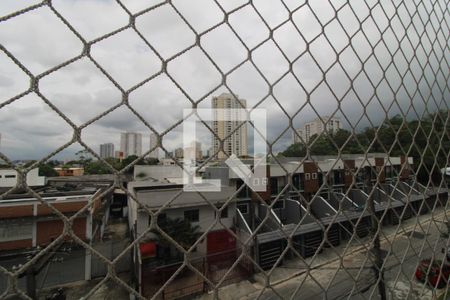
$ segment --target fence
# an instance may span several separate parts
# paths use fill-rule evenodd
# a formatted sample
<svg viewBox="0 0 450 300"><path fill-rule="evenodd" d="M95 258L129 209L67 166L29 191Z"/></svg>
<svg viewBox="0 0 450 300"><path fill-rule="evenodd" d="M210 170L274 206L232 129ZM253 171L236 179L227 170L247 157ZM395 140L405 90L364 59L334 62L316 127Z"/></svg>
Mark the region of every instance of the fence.
<svg viewBox="0 0 450 300"><path fill-rule="evenodd" d="M20 297L28 300L36 296L36 286L19 284L20 277L31 278L30 272L68 236L106 266L106 275L85 294L87 298L111 281L138 299L174 298L210 291L210 297L317 299L430 299L448 293L448 184L444 169L450 167L449 2L444 0L408 1L232 1L215 0L194 2L180 1L69 1L46 0L29 3L6 1L0 3L0 86L0 118L2 125L0 156L4 168L14 169L18 175L5 175L14 185L2 184L1 200L29 196L46 205L65 226L62 235L18 266L0 265L0 298ZM87 173L112 174L112 184L102 187L101 197L117 190L128 197L127 214L132 240L121 253L106 257L87 239L80 238L72 230L73 220L92 209L95 198L74 214L64 213L60 206L49 203L27 177L36 166L47 171L51 161L78 152L78 163ZM200 199L187 213L172 205L185 194L171 178L187 169L179 151L184 108L196 109L219 105L222 100L224 108L267 109L267 136L263 136L267 152L263 162L268 172L268 192L254 192L215 158L230 158L232 153L251 160L259 155L246 150L254 146L245 139L259 134L252 122L229 122L222 131L210 121L201 121L202 135L212 135L210 154L199 158L198 169L206 179L211 173L236 190L219 201L204 192L193 193ZM181 254L182 262L162 278L159 268L151 269L148 281L157 280L159 285L149 292L139 280L143 273L140 246L150 238L157 244L164 240ZM205 272L205 263L198 265L190 261L195 249L209 254L228 250L223 245L247 249L226 263L228 271ZM5 227L0 227L0 251L9 253L7 249L36 248L36 224L28 232L17 230L17 241ZM172 175L138 173L133 184L125 180L135 165L156 162L146 157L160 158ZM170 215L183 217L197 224L180 235L176 230L164 231L157 223ZM110 136L124 131L117 160L93 149L101 143L110 142ZM169 184L175 191L157 208L142 195ZM0 207L0 216L7 222L26 218L38 222L37 214L20 215L9 205ZM183 271L195 277L191 286L167 292ZM116 264L133 256L130 279L118 278ZM226 278L244 262L251 274L237 283ZM141 135L124 134L130 130L150 135L150 146L142 149ZM231 240L224 241L209 234L219 229L227 231ZM18 158L36 157L24 165L17 162ZM246 161L249 170L257 166Z"/></svg>
<svg viewBox="0 0 450 300"><path fill-rule="evenodd" d="M178 274L175 274L182 264L182 262L174 263L157 266L152 265L152 262L143 263L142 274L142 287L143 295L147 297L152 297L166 282L170 278L174 278L170 284L164 287L161 296L164 299L175 299L198 295L208 291L211 288L203 277L207 278L212 282L224 286L243 281L249 279L252 273L252 265L250 261L244 260L240 261L238 265L234 267L233 266L242 249L235 249L217 253L203 257L197 257L190 260L190 264L196 269L196 273L187 268L183 268Z"/></svg>

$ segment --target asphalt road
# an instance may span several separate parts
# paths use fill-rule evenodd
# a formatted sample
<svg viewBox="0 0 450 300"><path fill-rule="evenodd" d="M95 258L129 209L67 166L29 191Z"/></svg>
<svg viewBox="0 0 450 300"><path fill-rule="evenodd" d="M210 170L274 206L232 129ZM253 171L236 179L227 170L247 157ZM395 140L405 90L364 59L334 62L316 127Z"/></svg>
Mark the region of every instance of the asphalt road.
<svg viewBox="0 0 450 300"><path fill-rule="evenodd" d="M53 257L56 261L51 260L40 272L36 280L37 288L46 287L82 280L84 280L85 268L85 252L84 248L79 250L73 250L70 254L66 253L57 254ZM0 265L10 271L14 265L24 264L27 258L23 257L17 257L5 259L6 258L0 259ZM7 278L4 274L0 272L0 295L7 289ZM25 277L19 279L19 288L23 291L25 291L26 283Z"/></svg>
<svg viewBox="0 0 450 300"><path fill-rule="evenodd" d="M339 246L333 249L327 249L315 257L304 260L300 259L286 259L282 266L274 269L270 277L270 287L266 289L266 277L259 274L255 275L256 282L243 281L239 283L219 288L219 299L231 300L236 299L303 299L308 300L325 299L330 300L353 299L380 299L376 278L373 268L372 257L367 250L371 244L369 237L350 243L346 240ZM446 226L443 222L449 219L450 211L446 217L444 208L437 208L433 215L429 214L407 220L400 225L383 227L381 238L381 247L386 253L383 270L387 299L392 300L416 299L431 300L435 291L417 281L413 276L418 263L423 259L428 258L434 255L439 259L444 259L444 254L440 252L448 244L448 239L441 236L441 232L446 232ZM213 299L213 293L198 297L198 299L205 300Z"/></svg>
<svg viewBox="0 0 450 300"><path fill-rule="evenodd" d="M327 264L319 263L320 267L309 272L273 286L273 289L259 289L246 297L246 299L297 299L305 299L309 300L320 299L334 300L345 299L381 299L378 292L378 287L371 259L372 257L366 250L358 251L349 250L342 260L335 261ZM422 259L429 258L434 254L437 259L446 259L440 249L447 247L448 239L440 235L445 225L442 216L434 222L430 222L430 215L427 220L421 222L421 226L414 225L416 220L412 219L398 229L397 235L391 232L396 230L390 227L390 237L381 241L381 248L386 251L387 257L383 268L387 294L388 299L419 299L430 300L436 291L416 281L414 275L415 270L418 264ZM293 262L288 263L292 267L296 266Z"/></svg>

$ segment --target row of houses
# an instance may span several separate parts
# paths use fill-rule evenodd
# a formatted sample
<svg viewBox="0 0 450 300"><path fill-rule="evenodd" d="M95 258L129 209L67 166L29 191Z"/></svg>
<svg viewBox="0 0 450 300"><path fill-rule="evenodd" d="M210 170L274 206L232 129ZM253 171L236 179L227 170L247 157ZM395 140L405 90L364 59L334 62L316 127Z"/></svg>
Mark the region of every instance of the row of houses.
<svg viewBox="0 0 450 300"><path fill-rule="evenodd" d="M266 164L267 176L266 191L255 193L245 185L242 179L227 166L216 162L198 170L196 181L203 187L209 185L204 180L215 179L220 181L220 192L184 192L183 170L177 165L135 166L133 178L120 178L119 182L111 175L97 175L42 178L36 169L27 173L27 183L40 198L23 190L9 191L18 182L15 170L0 170L0 265L9 270L26 263L29 258L56 241L60 242L53 252L71 247L72 251L59 266L53 264L45 276L41 275L42 286L48 287L80 280L89 280L106 274L107 267L100 258L84 247L80 240L112 260L133 241L135 246L116 265L115 272L130 272L130 283L146 297L159 292L162 299L174 299L206 291L209 283L230 283L249 278L255 273L283 264L285 260L295 256L308 257L353 238L362 238L369 233L372 215L367 206L369 197L373 198L376 215L385 226L393 225L419 214L426 214L436 206L444 205L448 198L447 189L426 187L415 181L411 158L373 154L366 157L347 155L340 159L334 157L284 158ZM0 272L0 294L6 289L7 278ZM189 262L190 267L177 272L183 262ZM172 283L163 285L170 278Z"/></svg>
<svg viewBox="0 0 450 300"><path fill-rule="evenodd" d="M327 247L336 246L351 237L361 238L369 234L371 226L371 212L367 206L369 196L373 198L376 215L384 225L393 225L419 214L427 213L436 206L444 205L449 197L446 189L425 187L415 181L412 168L413 161L411 157L392 157L374 154L367 157L349 155L339 159L331 157L287 158L266 165L268 181L266 191L255 193L246 186L241 178L225 165L218 164L207 166L199 170L199 175L204 179L220 179L221 187L220 192L189 192L183 190L182 170L177 166L136 166L134 174L139 174L139 180L129 183L128 209L131 238L139 240L134 250L135 280L137 288L146 296L151 296L172 276L184 260L189 260L193 265L198 266L198 271L213 282L223 280L222 275L227 274L226 282L241 280L259 271L269 269L292 256L308 257L320 252ZM185 220L193 226L197 226L202 234L194 245L179 250L182 254L189 250L188 255L181 255L170 264L159 255L167 241L155 227L168 219ZM165 298L174 298L205 291L208 287L203 277L192 271L179 273L161 292ZM231 272L227 272L239 256L240 262ZM151 214L157 216L157 222L152 222ZM289 247L288 255L281 255Z"/></svg>

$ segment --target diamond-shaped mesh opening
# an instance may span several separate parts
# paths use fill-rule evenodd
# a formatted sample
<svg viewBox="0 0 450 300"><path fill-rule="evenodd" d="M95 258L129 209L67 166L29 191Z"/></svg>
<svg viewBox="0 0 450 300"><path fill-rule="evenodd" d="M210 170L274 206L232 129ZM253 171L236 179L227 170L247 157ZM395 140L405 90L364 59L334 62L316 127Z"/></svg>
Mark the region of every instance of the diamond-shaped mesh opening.
<svg viewBox="0 0 450 300"><path fill-rule="evenodd" d="M38 298L61 297L164 299L190 298L208 294L214 299L269 298L427 299L442 297L448 289L449 222L448 218L450 145L448 62L449 14L446 2L344 1L200 1L105 1L97 2L56 0L24 3L3 0L0 4L0 88L0 140L0 297ZM194 138L186 133L184 109L237 108L265 110L266 128L253 119L218 120L215 114L200 116ZM239 170L231 166L239 159ZM194 183L194 191L183 190ZM254 190L257 183L265 189ZM256 177L264 169L266 176Z"/></svg>

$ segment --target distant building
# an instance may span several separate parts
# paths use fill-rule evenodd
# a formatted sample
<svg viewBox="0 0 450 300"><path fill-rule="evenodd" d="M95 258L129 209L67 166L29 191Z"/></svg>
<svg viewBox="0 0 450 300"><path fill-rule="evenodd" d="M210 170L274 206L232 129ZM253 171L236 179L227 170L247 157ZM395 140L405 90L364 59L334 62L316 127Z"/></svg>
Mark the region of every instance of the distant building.
<svg viewBox="0 0 450 300"><path fill-rule="evenodd" d="M212 156L213 155L213 151L212 147L211 147L207 149L206 152L206 157L208 157L208 158Z"/></svg>
<svg viewBox="0 0 450 300"><path fill-rule="evenodd" d="M223 186L220 192L209 192L204 195L183 191L182 176L184 171L178 166L138 166L134 170L135 174L145 174L148 180L138 180L128 183L128 190L133 197L128 196L128 216L130 235L133 240L139 237L139 241L134 244L133 251L133 261L136 279L136 287L143 297L150 297L154 295L152 279L163 270L171 277L174 268L168 269L163 257L171 256L175 263L180 263L173 254L175 252L158 241L158 236L148 230L151 220L148 210L155 212L164 207L163 212L159 214L157 221L160 225L169 220L175 220L179 219L198 227L200 232L208 232L196 246L194 251L196 259L193 263L200 261L205 271L210 268L214 269L218 265L229 267L235 262L242 250L238 246L235 236L231 232L235 229L236 209L234 200L225 204L235 193L235 186ZM190 282L192 276L189 272L184 278L189 278L176 286L179 291L176 295L181 298L191 297L195 294L203 292L203 282L187 288L183 283ZM211 222L217 218L221 221L211 228ZM165 205L170 198L174 198L169 206ZM219 215L215 207L220 208L224 206ZM139 204L145 205L146 210L142 209Z"/></svg>
<svg viewBox="0 0 450 300"><path fill-rule="evenodd" d="M176 148L173 153L173 156L177 159L182 159L184 156L183 148Z"/></svg>
<svg viewBox="0 0 450 300"><path fill-rule="evenodd" d="M238 109L242 109L246 108L246 100L240 99L236 99L232 94L222 93L221 95L212 98L212 108L219 110L214 112L213 121L213 130L215 135L212 135L213 153L219 152L220 142L217 137L224 141L224 152L220 151L217 155L217 159L226 159L229 155L234 154L237 156L248 156L247 131L247 124L242 124L242 121L239 121L239 113ZM240 128L236 130L237 126Z"/></svg>
<svg viewBox="0 0 450 300"><path fill-rule="evenodd" d="M122 151L124 155L124 157L127 157L132 155L141 156L142 154L142 134L140 133L128 132L124 133L121 133L121 136L120 151Z"/></svg>
<svg viewBox="0 0 450 300"><path fill-rule="evenodd" d="M18 172L13 169L0 169L0 188L8 188L16 186L17 182L17 173ZM26 181L28 186L33 187L44 186L46 182L45 183L46 179L45 176L39 176L39 170L38 168L34 168L27 173L27 177Z"/></svg>
<svg viewBox="0 0 450 300"><path fill-rule="evenodd" d="M109 158L114 157L114 145L115 144L111 143L100 144L100 157L103 158Z"/></svg>
<svg viewBox="0 0 450 300"><path fill-rule="evenodd" d="M120 159L120 160L124 159L124 153L121 151L116 151L114 152L114 156L116 159Z"/></svg>
<svg viewBox="0 0 450 300"><path fill-rule="evenodd" d="M100 274L106 274L106 270L98 272L94 267L101 262L94 257L89 250L79 246L74 240L75 236L93 247L106 245L102 243L103 235L106 232L109 214L105 213L109 207L111 193L100 195L107 187L100 188L77 186L70 186L66 185L62 188L52 186L40 187L34 191L40 195L39 199L26 192L14 192L2 197L0 204L0 254L1 258L0 267L10 269L13 264L25 262L42 248L47 246L56 240L62 238L52 251L61 251L64 255L64 259L58 262L58 269L46 267L45 275L53 282L42 282L43 286L48 287L58 284L65 284L81 280L89 280ZM65 223L47 204L51 206L66 217L69 218L78 215L70 221L70 234L65 233ZM90 208L80 212L88 203ZM40 264L46 258L37 260Z"/></svg>
<svg viewBox="0 0 450 300"><path fill-rule="evenodd" d="M169 158L164 158L160 159L160 161L161 165L166 166L175 165L175 161L173 159Z"/></svg>
<svg viewBox="0 0 450 300"><path fill-rule="evenodd" d="M53 169L58 173L58 176L80 176L84 175L84 168L80 167L71 167L67 168L61 167L57 167Z"/></svg>
<svg viewBox="0 0 450 300"><path fill-rule="evenodd" d="M191 144L191 146L184 149L184 157L187 158L194 158L197 160L202 160L203 158L201 146L201 143L196 141L194 143L194 140Z"/></svg>
<svg viewBox="0 0 450 300"><path fill-rule="evenodd" d="M311 136L315 135L319 135L326 131L330 133L336 133L341 127L341 123L340 118L336 117L323 116L314 120L305 124L302 128L296 129L296 131L299 136L293 133L293 143L305 142L305 143L309 142ZM303 140L303 142L299 137L300 135Z"/></svg>
<svg viewBox="0 0 450 300"><path fill-rule="evenodd" d="M150 135L150 149L152 149L157 146L158 139L157 138L156 134L152 133ZM158 159L159 157L159 148L154 149L156 150L151 151L149 155L147 156L150 158L154 158Z"/></svg>

